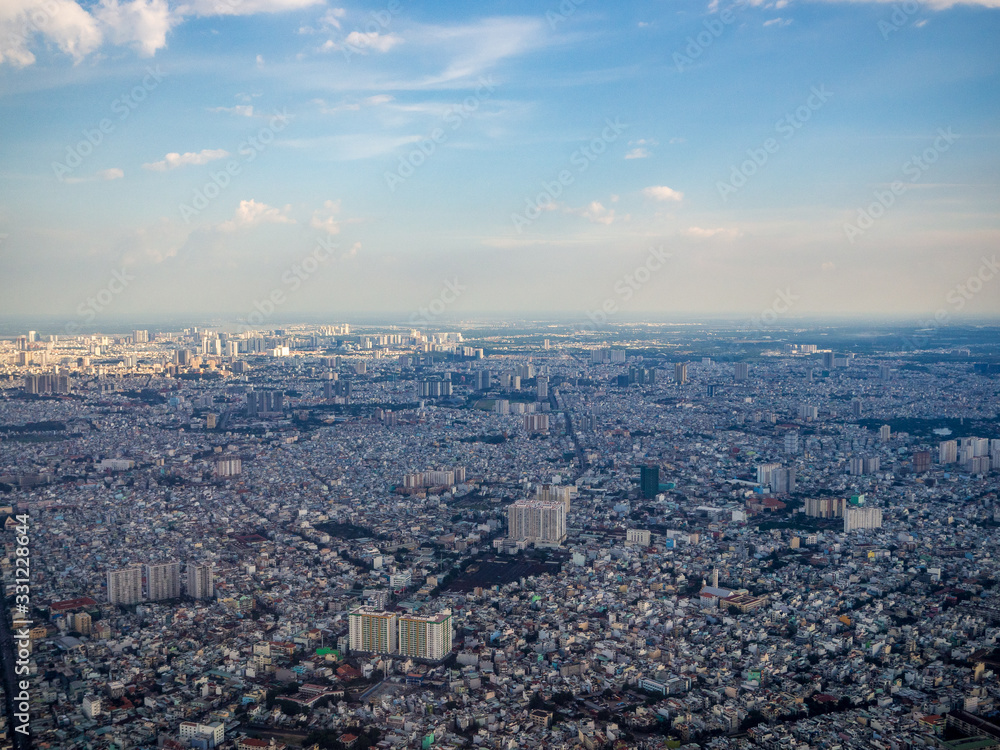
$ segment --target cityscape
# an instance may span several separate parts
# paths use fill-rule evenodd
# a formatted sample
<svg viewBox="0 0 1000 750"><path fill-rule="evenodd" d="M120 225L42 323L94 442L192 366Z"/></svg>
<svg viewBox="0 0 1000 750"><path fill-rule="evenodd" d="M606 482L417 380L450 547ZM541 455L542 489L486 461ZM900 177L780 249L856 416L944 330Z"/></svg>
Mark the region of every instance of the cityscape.
<svg viewBox="0 0 1000 750"><path fill-rule="evenodd" d="M1000 0L434 0L0 0L0 750L1000 750Z"/></svg>
<svg viewBox="0 0 1000 750"><path fill-rule="evenodd" d="M33 747L306 748L374 747L985 748L999 745L1000 651L1000 384L996 327L954 327L921 351L905 347L918 334L842 325L749 334L724 324L619 327L614 341L558 323L528 322L466 326L447 333L341 323L236 333L209 328L69 336L28 331L0 344L0 489L5 506L5 742L26 748L17 726L30 722ZM30 559L30 588L21 580L21 558Z"/></svg>

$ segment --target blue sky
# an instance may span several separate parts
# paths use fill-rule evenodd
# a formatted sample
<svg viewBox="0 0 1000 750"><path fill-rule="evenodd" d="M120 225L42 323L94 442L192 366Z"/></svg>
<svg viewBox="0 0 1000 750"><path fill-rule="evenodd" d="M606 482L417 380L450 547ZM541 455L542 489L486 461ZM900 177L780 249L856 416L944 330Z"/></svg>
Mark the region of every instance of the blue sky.
<svg viewBox="0 0 1000 750"><path fill-rule="evenodd" d="M772 2L498 3L374 3L362 6L309 0L103 0L9 0L0 17L0 312L101 316L175 313L240 315L279 289L281 313L411 312L437 298L448 281L462 288L448 314L513 311L586 313L611 302L612 315L691 313L760 314L782 290L794 297L791 314L858 313L921 315L1000 313L1000 279L990 275L998 245L1000 3ZM670 257L629 285L627 298L619 284L645 265L653 247ZM984 283L957 308L948 295L974 275ZM106 304L89 304L117 274L126 278Z"/></svg>

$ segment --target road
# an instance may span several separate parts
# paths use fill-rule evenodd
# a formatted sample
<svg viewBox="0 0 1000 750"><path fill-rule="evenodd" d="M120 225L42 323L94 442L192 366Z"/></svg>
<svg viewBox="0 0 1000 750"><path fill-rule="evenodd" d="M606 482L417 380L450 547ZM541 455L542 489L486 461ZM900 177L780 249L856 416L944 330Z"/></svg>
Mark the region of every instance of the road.
<svg viewBox="0 0 1000 750"><path fill-rule="evenodd" d="M554 393L550 393L550 407L552 411L557 411L561 408L566 422L566 430L567 434L573 442L578 466L578 470L576 474L573 478L573 482L585 472L587 467L585 454L576 432L573 426L571 412L568 407L561 407Z"/></svg>

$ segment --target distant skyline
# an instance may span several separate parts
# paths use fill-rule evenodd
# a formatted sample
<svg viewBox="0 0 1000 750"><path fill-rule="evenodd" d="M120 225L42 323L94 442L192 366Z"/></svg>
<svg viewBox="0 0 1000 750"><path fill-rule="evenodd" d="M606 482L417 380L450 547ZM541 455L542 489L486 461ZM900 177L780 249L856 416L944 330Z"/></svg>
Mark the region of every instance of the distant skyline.
<svg viewBox="0 0 1000 750"><path fill-rule="evenodd" d="M630 3L617 7L590 1L414 4L393 0L361 6L311 0L101 0L7 0L0 16L0 316L51 316L90 330L123 318L244 318L259 310L265 323L306 315L364 319L366 315L437 320L532 314L626 323L641 317L862 315L953 320L1000 317L1000 53L1000 0L917 3L815 1Z"/></svg>

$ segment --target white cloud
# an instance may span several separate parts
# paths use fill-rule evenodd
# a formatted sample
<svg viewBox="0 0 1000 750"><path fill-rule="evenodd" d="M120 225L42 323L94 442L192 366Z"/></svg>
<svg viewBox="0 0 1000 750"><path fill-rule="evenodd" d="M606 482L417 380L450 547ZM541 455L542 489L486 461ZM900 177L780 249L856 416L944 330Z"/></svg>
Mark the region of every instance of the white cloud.
<svg viewBox="0 0 1000 750"><path fill-rule="evenodd" d="M310 34L323 32L341 28L340 19L346 15L346 10L343 8L330 8L319 21L316 27L304 26L299 28L299 34Z"/></svg>
<svg viewBox="0 0 1000 750"><path fill-rule="evenodd" d="M739 230L722 228L705 228L694 226L686 229L683 233L689 237L698 238L707 238L718 237L728 239L732 239L743 235Z"/></svg>
<svg viewBox="0 0 1000 750"><path fill-rule="evenodd" d="M570 213L582 216L593 223L608 225L612 224L616 218L614 209L607 209L600 201L593 201L585 207L578 209L569 209Z"/></svg>
<svg viewBox="0 0 1000 750"><path fill-rule="evenodd" d="M35 63L35 57L28 47L34 37L38 35L78 62L101 45L102 33L97 20L73 0L3 0L0 4L0 63L9 63L17 67L23 67Z"/></svg>
<svg viewBox="0 0 1000 750"><path fill-rule="evenodd" d="M322 4L324 0L191 0L178 6L179 12L187 16L215 16L228 15L243 16L264 13L278 13L302 9Z"/></svg>
<svg viewBox="0 0 1000 750"><path fill-rule="evenodd" d="M666 186L651 186L643 189L643 193L646 197L661 201L679 201L683 199L683 193L672 189Z"/></svg>
<svg viewBox="0 0 1000 750"><path fill-rule="evenodd" d="M187 165L200 165L229 156L229 152L222 149L205 149L199 152L187 152L183 154L175 152L166 154L163 160L155 162L143 164L143 168L153 171L164 171Z"/></svg>
<svg viewBox="0 0 1000 750"><path fill-rule="evenodd" d="M333 45L338 49L346 49L364 54L371 50L378 52L386 52L403 41L398 35L391 33L382 35L377 31L366 32L352 31L345 39L341 45Z"/></svg>
<svg viewBox="0 0 1000 750"><path fill-rule="evenodd" d="M158 50L166 47L166 34L182 19L172 14L165 0L136 0L119 4L118 0L102 0L101 5L94 9L94 13L103 26L108 29L108 35L114 44L134 46L143 56L152 56Z"/></svg>
<svg viewBox="0 0 1000 750"><path fill-rule="evenodd" d="M775 25L780 26L787 26L792 23L792 19L786 19L779 17L764 22L762 26L767 27Z"/></svg>
<svg viewBox="0 0 1000 750"><path fill-rule="evenodd" d="M222 231L231 232L244 227L254 226L263 223L291 224L296 222L287 215L291 207L287 205L281 209L257 202L253 199L241 201L232 219L222 222L217 228Z"/></svg>
<svg viewBox="0 0 1000 750"><path fill-rule="evenodd" d="M235 105L232 107L218 107L210 108L208 111L220 113L227 113L245 117L253 117L254 113L254 109L253 105Z"/></svg>
<svg viewBox="0 0 1000 750"><path fill-rule="evenodd" d="M107 181L124 178L124 171L119 168L109 168L87 176L67 176L61 179L67 184L78 184L95 182L100 180Z"/></svg>
<svg viewBox="0 0 1000 750"><path fill-rule="evenodd" d="M311 227L325 232L330 235L334 235L341 232L340 222L337 217L340 212L340 201L326 200L323 208L314 212L310 222Z"/></svg>
<svg viewBox="0 0 1000 750"><path fill-rule="evenodd" d="M407 34L408 43L429 47L434 51L441 50L452 55L451 60L441 74L424 81L424 85L440 84L480 75L504 59L522 54L545 45L548 41L547 26L540 18L526 17L486 18L473 24L458 26L430 26L420 27Z"/></svg>
<svg viewBox="0 0 1000 750"><path fill-rule="evenodd" d="M344 111L358 111L365 107L373 107L389 103L394 101L394 96L386 94L380 94L367 97L360 101L345 101L339 104L334 105L330 105L322 99L315 99L311 101L318 106L321 113L326 114L334 114Z"/></svg>
<svg viewBox="0 0 1000 750"><path fill-rule="evenodd" d="M165 47L167 34L189 16L248 15L285 12L323 4L324 0L190 0L171 6L169 0L103 0L81 4L76 0L0 0L0 65L7 63L17 67L25 67L36 62L32 46L48 44L79 62L107 42L114 45L134 47L142 56L151 56ZM324 16L325 23L338 17L334 8Z"/></svg>
<svg viewBox="0 0 1000 750"><path fill-rule="evenodd" d="M624 158L627 160L647 158L652 154L645 147L637 147L627 152Z"/></svg>

